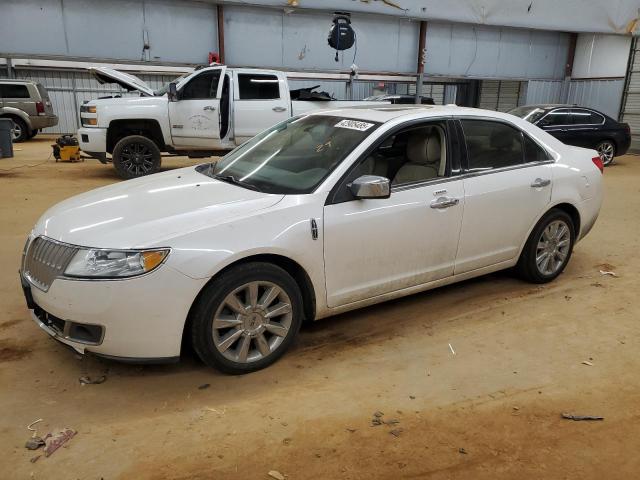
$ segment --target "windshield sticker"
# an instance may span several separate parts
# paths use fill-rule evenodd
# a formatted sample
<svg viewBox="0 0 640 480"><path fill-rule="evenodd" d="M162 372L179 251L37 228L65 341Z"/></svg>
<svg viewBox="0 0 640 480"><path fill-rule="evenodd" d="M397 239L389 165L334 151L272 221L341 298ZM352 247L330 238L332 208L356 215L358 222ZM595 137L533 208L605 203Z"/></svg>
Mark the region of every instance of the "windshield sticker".
<svg viewBox="0 0 640 480"><path fill-rule="evenodd" d="M360 121L344 119L337 123L334 127L344 128L361 131L365 131L372 127L375 124Z"/></svg>

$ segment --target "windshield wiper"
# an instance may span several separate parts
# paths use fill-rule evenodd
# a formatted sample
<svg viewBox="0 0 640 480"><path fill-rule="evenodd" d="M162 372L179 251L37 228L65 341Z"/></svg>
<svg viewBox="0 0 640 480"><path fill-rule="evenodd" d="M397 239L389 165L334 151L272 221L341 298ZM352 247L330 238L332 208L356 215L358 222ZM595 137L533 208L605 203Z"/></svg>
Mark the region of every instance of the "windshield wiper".
<svg viewBox="0 0 640 480"><path fill-rule="evenodd" d="M256 191L260 192L261 190L254 185L243 181L238 179L232 175L225 175L215 174L217 175L212 175L212 179L213 178L246 188Z"/></svg>

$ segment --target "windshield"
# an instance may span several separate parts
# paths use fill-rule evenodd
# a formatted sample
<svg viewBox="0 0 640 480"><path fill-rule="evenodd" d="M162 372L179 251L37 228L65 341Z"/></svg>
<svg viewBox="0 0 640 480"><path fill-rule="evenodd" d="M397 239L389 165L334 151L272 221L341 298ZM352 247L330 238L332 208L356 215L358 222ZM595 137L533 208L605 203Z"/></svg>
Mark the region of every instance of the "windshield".
<svg viewBox="0 0 640 480"><path fill-rule="evenodd" d="M162 86L161 88L154 91L154 96L162 96L167 93L169 86L169 84L173 82L177 84L180 81L184 78L192 73L193 72L188 72L178 77Z"/></svg>
<svg viewBox="0 0 640 480"><path fill-rule="evenodd" d="M538 120L545 114L545 110L541 108L533 106L521 106L523 107L518 107L508 112L513 115L517 116L532 123L534 123Z"/></svg>
<svg viewBox="0 0 640 480"><path fill-rule="evenodd" d="M309 115L287 120L263 132L239 147L214 164L197 167L199 172L218 179L263 192L279 194L300 194L312 192L345 157L373 131L378 127L378 123L361 121L333 116Z"/></svg>

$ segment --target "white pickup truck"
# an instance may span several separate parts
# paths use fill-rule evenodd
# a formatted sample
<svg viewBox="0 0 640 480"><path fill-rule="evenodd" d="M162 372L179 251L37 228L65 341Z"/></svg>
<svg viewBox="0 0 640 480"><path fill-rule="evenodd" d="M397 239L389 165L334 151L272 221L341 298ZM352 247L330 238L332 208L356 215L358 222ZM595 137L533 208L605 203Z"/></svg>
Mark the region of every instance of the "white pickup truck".
<svg viewBox="0 0 640 480"><path fill-rule="evenodd" d="M362 105L363 102L324 100L293 100L285 73L280 71L238 68L217 65L201 68L179 78L156 91L135 76L104 67L89 70L102 83L115 83L129 91L139 90L140 96L111 97L92 100L80 108L81 128L77 131L80 148L89 155L105 163L109 153L117 173L125 179L143 176L159 171L162 152L199 157L210 156L216 151L233 149L266 128L299 114L314 110Z"/></svg>

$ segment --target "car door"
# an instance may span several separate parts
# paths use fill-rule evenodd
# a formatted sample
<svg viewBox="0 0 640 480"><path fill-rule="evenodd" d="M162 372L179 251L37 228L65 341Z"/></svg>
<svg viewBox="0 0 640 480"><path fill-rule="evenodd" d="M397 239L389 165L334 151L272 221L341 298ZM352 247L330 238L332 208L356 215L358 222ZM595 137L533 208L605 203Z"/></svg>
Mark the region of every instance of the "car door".
<svg viewBox="0 0 640 480"><path fill-rule="evenodd" d="M571 131L573 124L573 116L570 108L559 108L549 112L537 122L537 125L544 130L564 143L571 145Z"/></svg>
<svg viewBox="0 0 640 480"><path fill-rule="evenodd" d="M567 128L565 143L586 148L595 148L602 138L604 120L604 116L586 109L576 108L571 109L572 125Z"/></svg>
<svg viewBox="0 0 640 480"><path fill-rule="evenodd" d="M447 122L416 124L387 136L376 148L363 156L331 195L324 209L324 245L327 300L328 306L332 308L452 276L462 218L464 198L462 181L451 167L452 159L457 157L449 140ZM391 193L389 198L356 199L349 193L348 184L363 174L374 174L391 179ZM416 147L412 135L419 136L422 128L438 128L439 147L432 143L430 155L431 167L410 161L417 155L425 155L424 142Z"/></svg>
<svg viewBox="0 0 640 480"><path fill-rule="evenodd" d="M264 130L290 117L290 104L287 86L284 77L273 74L237 71L234 75L234 81L237 86L234 93L234 134L237 144L244 142Z"/></svg>
<svg viewBox="0 0 640 480"><path fill-rule="evenodd" d="M492 119L461 119L460 124L466 145L466 157L463 161L465 208L455 269L455 275L506 262L512 262L517 256L535 222L547 209L551 198L552 180L551 158L544 148L513 125Z"/></svg>
<svg viewBox="0 0 640 480"><path fill-rule="evenodd" d="M219 80L224 76L226 67L217 68L204 70L191 78L178 90L178 99L169 103L169 116L171 128L171 134L174 146L179 147L214 148L220 141L220 100L223 82Z"/></svg>

